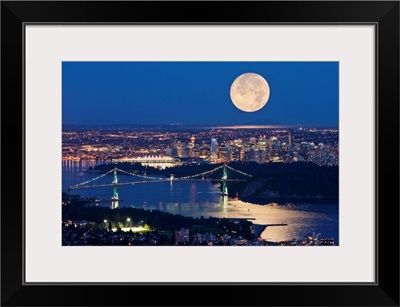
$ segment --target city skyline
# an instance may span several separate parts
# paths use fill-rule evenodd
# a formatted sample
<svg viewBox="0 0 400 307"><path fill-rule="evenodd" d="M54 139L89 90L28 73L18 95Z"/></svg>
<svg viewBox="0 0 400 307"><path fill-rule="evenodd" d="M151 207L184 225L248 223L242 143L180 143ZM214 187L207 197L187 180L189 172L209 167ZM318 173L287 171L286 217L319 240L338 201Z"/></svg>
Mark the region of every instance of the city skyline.
<svg viewBox="0 0 400 307"><path fill-rule="evenodd" d="M62 67L62 246L297 246L333 246L339 244L339 191L338 62L63 62Z"/></svg>
<svg viewBox="0 0 400 307"><path fill-rule="evenodd" d="M173 124L190 125L288 125L338 128L338 62L333 62L62 62L62 90L62 125L169 125ZM261 110L249 113L240 110L232 103L229 92L232 83L240 74L251 72L259 74L267 80L271 90L268 102Z"/></svg>
<svg viewBox="0 0 400 307"><path fill-rule="evenodd" d="M71 130L63 132L63 152L62 159L63 181L62 205L63 209L63 245L191 245L263 246L278 245L285 246L338 245L338 180L339 150L337 129L248 129L146 130L114 129ZM80 211L85 206L84 216Z"/></svg>

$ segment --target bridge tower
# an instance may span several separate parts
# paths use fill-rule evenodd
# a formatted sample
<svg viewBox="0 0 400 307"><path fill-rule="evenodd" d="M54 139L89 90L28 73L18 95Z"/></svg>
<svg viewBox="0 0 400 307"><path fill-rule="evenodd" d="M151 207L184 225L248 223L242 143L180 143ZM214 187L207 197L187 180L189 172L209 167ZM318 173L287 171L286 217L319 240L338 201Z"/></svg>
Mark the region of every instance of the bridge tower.
<svg viewBox="0 0 400 307"><path fill-rule="evenodd" d="M222 191L221 195L224 196L228 196L228 194L227 181L226 181L228 177L227 174L227 170L226 165L224 165L223 170L223 174L221 180L222 178Z"/></svg>
<svg viewBox="0 0 400 307"><path fill-rule="evenodd" d="M112 198L111 209L115 209L118 208L119 204L119 200L117 187L118 183L117 170L118 169L114 168L114 181L113 179L114 189Z"/></svg>

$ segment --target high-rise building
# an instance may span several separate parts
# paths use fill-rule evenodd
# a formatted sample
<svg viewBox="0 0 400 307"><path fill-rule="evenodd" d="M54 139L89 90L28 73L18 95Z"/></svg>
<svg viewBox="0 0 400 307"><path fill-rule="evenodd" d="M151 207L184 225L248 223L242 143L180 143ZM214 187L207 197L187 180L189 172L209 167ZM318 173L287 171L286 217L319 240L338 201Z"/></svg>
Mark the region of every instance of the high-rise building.
<svg viewBox="0 0 400 307"><path fill-rule="evenodd" d="M210 156L211 160L215 161L217 159L218 149L218 143L216 139L214 138L211 139L210 152Z"/></svg>
<svg viewBox="0 0 400 307"><path fill-rule="evenodd" d="M196 156L195 155L194 152L195 142L195 138L193 135L190 139L190 141L188 145L189 152L189 156L192 157Z"/></svg>
<svg viewBox="0 0 400 307"><path fill-rule="evenodd" d="M293 134L294 132L292 128L289 128L288 131L288 147L290 148L292 146L293 142Z"/></svg>
<svg viewBox="0 0 400 307"><path fill-rule="evenodd" d="M227 162L227 146L226 148L225 144L223 144L218 147L218 160L221 162Z"/></svg>
<svg viewBox="0 0 400 307"><path fill-rule="evenodd" d="M182 154L183 146L181 142L182 141L177 141L176 145L177 153L178 157L182 157Z"/></svg>
<svg viewBox="0 0 400 307"><path fill-rule="evenodd" d="M240 161L240 156L241 148L238 147L234 147L233 152L233 157L235 161Z"/></svg>
<svg viewBox="0 0 400 307"><path fill-rule="evenodd" d="M188 145L190 149L193 149L195 144L195 138L193 135L190 139L190 141Z"/></svg>
<svg viewBox="0 0 400 307"><path fill-rule="evenodd" d="M235 139L234 141L234 145L237 147L242 147L243 143L242 139Z"/></svg>
<svg viewBox="0 0 400 307"><path fill-rule="evenodd" d="M259 150L263 150L265 151L267 147L267 141L265 137L260 137L258 140L257 145Z"/></svg>
<svg viewBox="0 0 400 307"><path fill-rule="evenodd" d="M240 155L239 159L240 161L244 161L245 155L245 149L243 146L240 151Z"/></svg>
<svg viewBox="0 0 400 307"><path fill-rule="evenodd" d="M232 148L231 146L227 146L227 157L226 155L227 159L227 162L230 162L232 159Z"/></svg>
<svg viewBox="0 0 400 307"><path fill-rule="evenodd" d="M258 162L256 161L258 158L258 149L256 149L253 147L252 147L247 151L245 153L245 161L248 162Z"/></svg>

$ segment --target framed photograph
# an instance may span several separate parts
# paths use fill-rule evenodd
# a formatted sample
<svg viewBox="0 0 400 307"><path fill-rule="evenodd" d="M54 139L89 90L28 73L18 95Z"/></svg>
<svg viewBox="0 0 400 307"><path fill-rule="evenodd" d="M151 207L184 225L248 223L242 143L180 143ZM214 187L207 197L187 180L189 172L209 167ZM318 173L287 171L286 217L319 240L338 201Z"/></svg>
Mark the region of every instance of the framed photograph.
<svg viewBox="0 0 400 307"><path fill-rule="evenodd" d="M1 6L2 139L1 240L1 304L5 306L171 306L234 306L399 306L399 1L332 2L328 1L186 2L125 1L121 2L2 1Z"/></svg>

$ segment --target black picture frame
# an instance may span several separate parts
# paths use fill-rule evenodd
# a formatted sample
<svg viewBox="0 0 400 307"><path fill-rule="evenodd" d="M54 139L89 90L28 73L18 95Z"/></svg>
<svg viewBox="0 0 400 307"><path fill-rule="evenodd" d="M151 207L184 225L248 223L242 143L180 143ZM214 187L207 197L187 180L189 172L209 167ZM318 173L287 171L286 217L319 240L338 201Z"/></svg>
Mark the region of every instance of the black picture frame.
<svg viewBox="0 0 400 307"><path fill-rule="evenodd" d="M399 1L230 1L178 1L174 2L160 1L1 1L1 260L1 306L213 306L399 306ZM53 284L28 285L24 283L23 233L24 215L24 145L25 139L23 110L24 106L24 23L43 23L162 23L189 24L215 23L236 24L240 23L317 24L372 24L376 26L376 104L376 209L377 240L376 259L377 271L375 284L284 284L241 283L223 284L214 283L196 284L71 284L67 285Z"/></svg>

